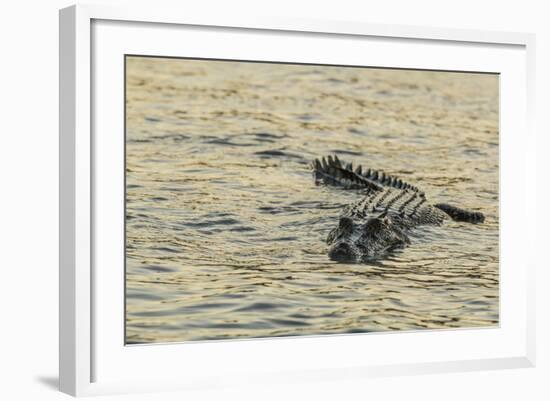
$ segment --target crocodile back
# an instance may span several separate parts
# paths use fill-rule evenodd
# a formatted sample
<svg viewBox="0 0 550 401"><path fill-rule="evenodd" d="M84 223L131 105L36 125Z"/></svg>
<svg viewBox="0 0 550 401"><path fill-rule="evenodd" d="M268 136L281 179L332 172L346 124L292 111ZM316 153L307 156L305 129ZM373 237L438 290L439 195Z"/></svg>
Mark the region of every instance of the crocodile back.
<svg viewBox="0 0 550 401"><path fill-rule="evenodd" d="M400 189L389 187L382 190L369 190L363 198L347 206L342 213L342 217L348 217L362 220L380 216L389 216L394 222L403 226L403 228L410 228L415 226L428 224L439 225L446 219L447 215L442 211L428 203L424 193L411 189Z"/></svg>

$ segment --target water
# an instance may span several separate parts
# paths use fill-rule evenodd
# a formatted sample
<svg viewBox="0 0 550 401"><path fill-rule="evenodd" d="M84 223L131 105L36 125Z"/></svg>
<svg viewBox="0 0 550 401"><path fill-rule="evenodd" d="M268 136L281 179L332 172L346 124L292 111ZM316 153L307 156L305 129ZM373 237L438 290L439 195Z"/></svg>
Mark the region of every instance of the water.
<svg viewBox="0 0 550 401"><path fill-rule="evenodd" d="M497 75L186 60L129 57L127 61L127 247L126 270L127 300L127 343L138 343L447 328L493 326L499 323L498 226L498 79ZM328 260L325 239L343 205L358 199L358 192L315 185L308 164L316 157L335 153L342 159L379 169L419 186L433 203L446 202L485 213L487 222L477 225L449 221L442 227L420 227L412 236L412 245L372 264L341 264Z"/></svg>

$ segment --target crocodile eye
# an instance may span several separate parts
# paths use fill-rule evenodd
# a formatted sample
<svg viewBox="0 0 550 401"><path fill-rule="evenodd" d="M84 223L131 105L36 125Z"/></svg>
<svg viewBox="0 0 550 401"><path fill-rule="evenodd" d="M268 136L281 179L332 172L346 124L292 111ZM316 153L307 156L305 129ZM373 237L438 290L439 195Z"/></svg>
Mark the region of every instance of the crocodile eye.
<svg viewBox="0 0 550 401"><path fill-rule="evenodd" d="M364 231L370 233L375 233L380 230L387 227L390 223L392 221L388 218L386 217L381 218L379 217L375 217L370 219L365 223L364 227Z"/></svg>
<svg viewBox="0 0 550 401"><path fill-rule="evenodd" d="M339 221L339 229L343 232L344 232L348 233L353 231L353 223L352 219L346 217L342 217Z"/></svg>

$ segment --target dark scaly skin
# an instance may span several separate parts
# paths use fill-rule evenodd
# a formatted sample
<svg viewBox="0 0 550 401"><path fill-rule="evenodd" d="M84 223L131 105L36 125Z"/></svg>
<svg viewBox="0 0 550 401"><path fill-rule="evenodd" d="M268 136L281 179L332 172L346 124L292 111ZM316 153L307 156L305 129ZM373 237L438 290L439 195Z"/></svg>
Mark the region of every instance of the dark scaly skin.
<svg viewBox="0 0 550 401"><path fill-rule="evenodd" d="M333 260L351 262L363 262L379 258L395 249L403 248L409 244L408 232L419 225L440 225L448 218L458 221L480 223L484 221L484 214L470 211L446 204L430 204L423 193L418 188L407 183L402 180L379 171L368 169L359 166L354 170L351 163L345 165L335 156L329 156L320 160L316 159L312 164L314 175L316 182L348 189L361 190L363 198L345 207L341 214L338 226L329 232L327 239L329 257Z"/></svg>

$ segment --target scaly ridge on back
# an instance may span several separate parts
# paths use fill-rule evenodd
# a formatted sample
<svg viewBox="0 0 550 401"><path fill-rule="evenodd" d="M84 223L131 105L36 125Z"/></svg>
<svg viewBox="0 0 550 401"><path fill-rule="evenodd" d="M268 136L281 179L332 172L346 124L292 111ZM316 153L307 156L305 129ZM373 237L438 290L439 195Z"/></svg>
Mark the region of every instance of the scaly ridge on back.
<svg viewBox="0 0 550 401"><path fill-rule="evenodd" d="M408 189L415 192L419 191L417 187L411 185L397 177L389 175L382 171L369 168L367 169L360 165L353 169L353 163L348 163L344 166L336 155L332 156L330 154L327 158L315 159L312 165L316 179L320 180L327 184L342 186L351 189L357 189L366 188L380 190L384 187L391 187L399 189Z"/></svg>
<svg viewBox="0 0 550 401"><path fill-rule="evenodd" d="M317 159L312 163L315 179L326 184L341 186L348 189L366 189L374 191L380 191L383 189L380 184L361 175L353 171L353 167L350 163L344 168L337 156L333 157L329 155L326 159L322 156L321 160Z"/></svg>

